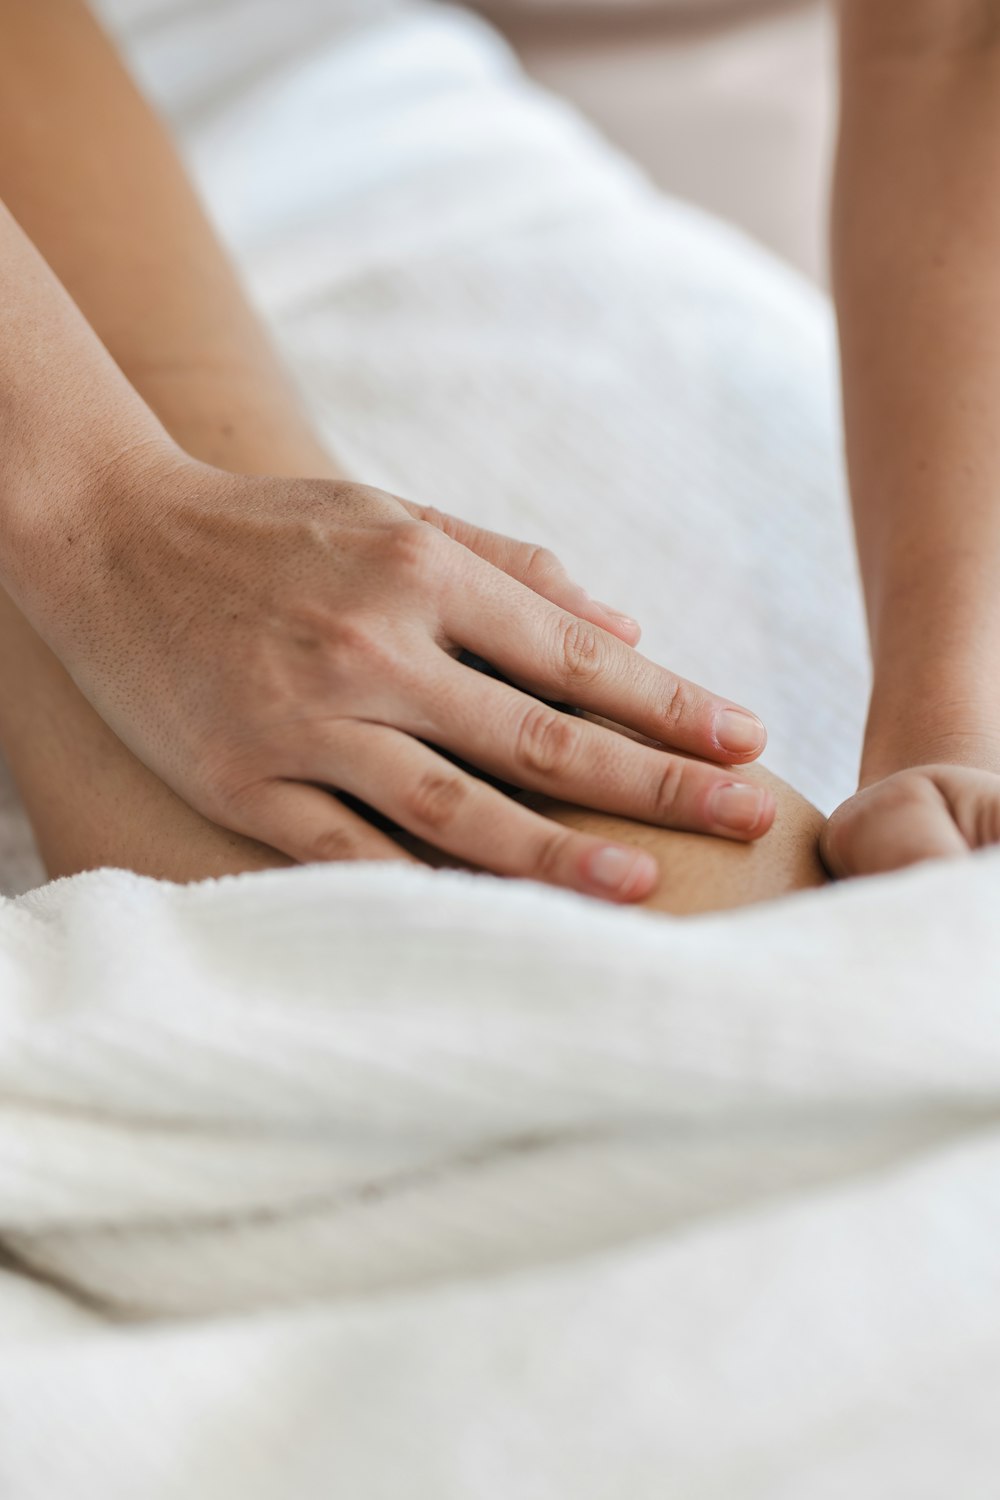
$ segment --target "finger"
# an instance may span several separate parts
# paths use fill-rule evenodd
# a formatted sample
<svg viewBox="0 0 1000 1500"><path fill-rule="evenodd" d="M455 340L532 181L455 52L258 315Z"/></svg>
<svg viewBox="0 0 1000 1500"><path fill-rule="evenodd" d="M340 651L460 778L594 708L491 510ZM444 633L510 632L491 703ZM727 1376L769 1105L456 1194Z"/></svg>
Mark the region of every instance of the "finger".
<svg viewBox="0 0 1000 1500"><path fill-rule="evenodd" d="M299 782L276 780L262 785L241 813L238 831L258 839L301 863L363 861L415 861L391 839L346 807L327 791Z"/></svg>
<svg viewBox="0 0 1000 1500"><path fill-rule="evenodd" d="M373 807L409 833L461 861L499 875L532 879L620 902L638 901L650 893L659 879L656 861L647 853L567 829L530 810L458 768L412 737L381 725L361 724L339 729L328 746L329 764L316 773Z"/></svg>
<svg viewBox="0 0 1000 1500"><path fill-rule="evenodd" d="M1000 843L1000 778L996 774L963 767L948 766L943 768L930 767L927 773L943 799L958 829L970 850L986 848Z"/></svg>
<svg viewBox="0 0 1000 1500"><path fill-rule="evenodd" d="M859 794L832 815L821 833L820 854L830 874L837 878L889 873L923 861L966 855L970 848L954 821L943 797L929 781L883 783Z"/></svg>
<svg viewBox="0 0 1000 1500"><path fill-rule="evenodd" d="M495 570L477 581L483 586L451 590L443 604L442 624L456 644L478 654L520 685L541 696L574 705L631 728L656 741L685 752L729 764L753 761L766 745L766 731L757 716L656 665L602 629L566 611L552 607Z"/></svg>
<svg viewBox="0 0 1000 1500"><path fill-rule="evenodd" d="M488 773L526 789L597 810L624 815L661 826L746 840L758 838L770 828L777 808L772 793L764 787L743 781L729 770L646 746L616 731L564 713L509 686L444 657L421 695L422 736Z"/></svg>
<svg viewBox="0 0 1000 1500"><path fill-rule="evenodd" d="M591 598L584 588L572 579L556 555L547 548L527 543L484 529L432 508L410 505L412 512L491 564L561 609L597 625L633 647L641 637L641 627L629 615Z"/></svg>

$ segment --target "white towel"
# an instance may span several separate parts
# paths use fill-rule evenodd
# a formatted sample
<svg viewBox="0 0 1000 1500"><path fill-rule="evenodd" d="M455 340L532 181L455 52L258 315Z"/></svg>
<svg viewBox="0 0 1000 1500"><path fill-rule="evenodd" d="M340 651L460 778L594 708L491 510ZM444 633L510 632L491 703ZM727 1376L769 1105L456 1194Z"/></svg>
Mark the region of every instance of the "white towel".
<svg viewBox="0 0 1000 1500"><path fill-rule="evenodd" d="M985 1387L1000 1371L999 955L995 939L1000 855L685 923L596 907L570 895L461 875L378 867L294 870L182 890L114 872L62 882L1 910L0 1201L11 1264L38 1277L29 1302L0 1299L0 1471L11 1499L317 1495L661 1500L666 1497L992 1496L1000 1445Z"/></svg>

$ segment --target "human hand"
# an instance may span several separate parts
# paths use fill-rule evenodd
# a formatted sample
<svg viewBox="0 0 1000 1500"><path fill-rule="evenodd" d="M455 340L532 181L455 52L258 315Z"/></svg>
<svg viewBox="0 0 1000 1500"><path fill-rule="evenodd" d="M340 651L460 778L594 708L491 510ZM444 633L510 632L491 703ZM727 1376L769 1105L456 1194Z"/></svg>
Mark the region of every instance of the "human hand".
<svg viewBox="0 0 1000 1500"><path fill-rule="evenodd" d="M829 819L821 835L821 855L830 873L836 877L882 874L925 860L960 856L1000 842L1000 774L956 765L939 764L902 770L875 781L847 800Z"/></svg>
<svg viewBox="0 0 1000 1500"><path fill-rule="evenodd" d="M749 840L765 832L775 816L771 794L708 762L747 762L763 749L764 729L753 716L652 664L630 648L639 628L586 597L549 554L401 501L384 492L351 483L259 478L228 474L161 446L132 459L65 548L54 549L52 566L58 581L36 623L105 720L148 766L206 817L303 861L398 857L398 847L329 792L355 797L410 833L465 862L502 874L538 879L618 900L642 900L656 883L651 857L555 825L451 764L433 745L496 777L533 791L666 826ZM527 693L587 709L698 760L668 753L550 708ZM517 687L476 673L454 659L464 648L491 662Z"/></svg>

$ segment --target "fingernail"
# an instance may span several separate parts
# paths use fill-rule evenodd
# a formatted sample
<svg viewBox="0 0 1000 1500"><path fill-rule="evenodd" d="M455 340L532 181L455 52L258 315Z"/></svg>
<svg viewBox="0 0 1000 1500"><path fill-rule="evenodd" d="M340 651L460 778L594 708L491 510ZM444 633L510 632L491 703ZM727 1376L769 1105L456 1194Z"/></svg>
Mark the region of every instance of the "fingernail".
<svg viewBox="0 0 1000 1500"><path fill-rule="evenodd" d="M655 881L658 871L656 861L648 854L615 846L605 846L590 855L586 865L591 883L603 890L625 896Z"/></svg>
<svg viewBox="0 0 1000 1500"><path fill-rule="evenodd" d="M761 789L745 784L726 784L715 789L711 796L709 805L711 814L718 824L730 830L749 833L754 831L764 818L767 806L766 793Z"/></svg>
<svg viewBox="0 0 1000 1500"><path fill-rule="evenodd" d="M766 733L763 723L753 714L742 709L728 708L721 711L717 717L715 727L716 738L719 745L723 750L737 755L745 755L762 748L766 738Z"/></svg>
<svg viewBox="0 0 1000 1500"><path fill-rule="evenodd" d="M640 630L637 620L601 601L594 601L600 609L626 627L633 630Z"/></svg>

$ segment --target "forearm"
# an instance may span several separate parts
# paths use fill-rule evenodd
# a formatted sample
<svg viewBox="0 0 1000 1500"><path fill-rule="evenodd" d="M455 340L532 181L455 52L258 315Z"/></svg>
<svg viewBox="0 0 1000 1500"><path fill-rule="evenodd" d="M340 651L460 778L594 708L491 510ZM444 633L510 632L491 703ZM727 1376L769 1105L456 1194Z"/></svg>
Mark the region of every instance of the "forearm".
<svg viewBox="0 0 1000 1500"><path fill-rule="evenodd" d="M332 469L194 194L167 136L81 0L5 0L0 6L0 196L56 273L128 379L184 449L200 459L249 471L332 473Z"/></svg>
<svg viewBox="0 0 1000 1500"><path fill-rule="evenodd" d="M1000 588L1000 446L996 416L1000 403L1000 51L993 46L988 5L952 0L842 0L843 116L834 207L834 275L840 319L849 468L873 650L874 686L863 768L866 779L921 761L955 758L1000 768Z"/></svg>

